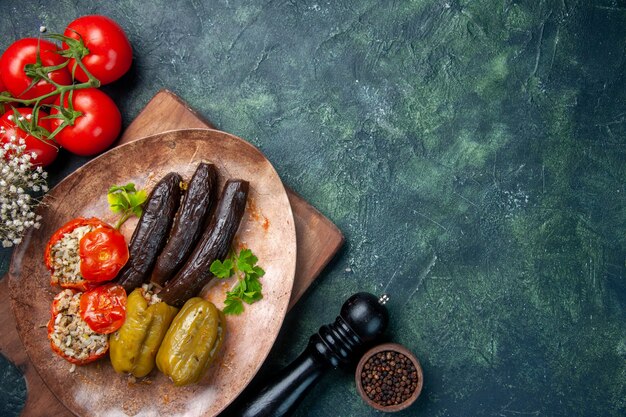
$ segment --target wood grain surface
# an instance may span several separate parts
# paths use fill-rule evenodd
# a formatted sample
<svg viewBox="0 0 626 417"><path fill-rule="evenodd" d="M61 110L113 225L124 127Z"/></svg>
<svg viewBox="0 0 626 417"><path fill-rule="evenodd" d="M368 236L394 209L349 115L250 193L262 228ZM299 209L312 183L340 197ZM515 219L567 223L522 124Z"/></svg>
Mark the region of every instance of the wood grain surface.
<svg viewBox="0 0 626 417"><path fill-rule="evenodd" d="M296 273L289 306L290 309L299 299L342 245L344 240L343 236L336 226L292 190L286 189L293 213L297 239L297 252ZM0 340L0 352L19 367L24 374L28 390L28 396L22 415L35 417L52 415L64 417L73 415L53 395L38 375L27 357L17 333L15 320L10 310L7 280L3 278L0 282L0 311L5 319L0 326L2 333ZM127 143L145 136L170 130L185 128L214 128L211 124L203 119L183 101L170 91L162 90L156 94L125 131L118 144Z"/></svg>

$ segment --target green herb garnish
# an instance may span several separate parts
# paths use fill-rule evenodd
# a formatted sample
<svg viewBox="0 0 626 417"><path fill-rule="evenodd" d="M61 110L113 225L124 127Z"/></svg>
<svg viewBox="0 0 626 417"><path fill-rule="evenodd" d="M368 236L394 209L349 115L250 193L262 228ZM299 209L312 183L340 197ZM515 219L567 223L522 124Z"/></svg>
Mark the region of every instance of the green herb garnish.
<svg viewBox="0 0 626 417"><path fill-rule="evenodd" d="M259 279L266 273L262 268L256 265L258 259L249 248L240 251L238 255L231 253L229 257L223 261L217 260L212 263L209 270L218 278L223 279L233 276L237 276L237 283L226 295L225 306L223 310L224 314L240 315L244 310L244 303L251 304L263 298L262 292L262 285Z"/></svg>
<svg viewBox="0 0 626 417"><path fill-rule="evenodd" d="M134 183L129 183L122 186L113 185L108 191L107 197L111 210L115 213L121 213L122 217L116 223L115 228L119 229L124 222L133 215L140 217L142 213L142 206L147 199L147 193L143 190L136 190Z"/></svg>

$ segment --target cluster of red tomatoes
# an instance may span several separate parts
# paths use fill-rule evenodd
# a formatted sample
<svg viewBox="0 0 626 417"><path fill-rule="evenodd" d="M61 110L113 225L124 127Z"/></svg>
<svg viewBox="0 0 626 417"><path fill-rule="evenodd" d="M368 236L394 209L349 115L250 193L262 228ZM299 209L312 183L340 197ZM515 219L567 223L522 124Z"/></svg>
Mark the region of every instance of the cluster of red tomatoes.
<svg viewBox="0 0 626 417"><path fill-rule="evenodd" d="M77 155L90 156L104 151L115 141L121 131L121 114L114 101L97 87L110 83L118 79L128 71L132 62L132 47L123 29L113 20L105 16L92 15L80 17L69 24L62 35L49 35L43 38L26 38L18 40L9 46L0 59L0 144L21 139L25 141L27 152L36 154L35 165L47 166L57 157L59 146ZM60 47L54 41L60 41Z"/></svg>

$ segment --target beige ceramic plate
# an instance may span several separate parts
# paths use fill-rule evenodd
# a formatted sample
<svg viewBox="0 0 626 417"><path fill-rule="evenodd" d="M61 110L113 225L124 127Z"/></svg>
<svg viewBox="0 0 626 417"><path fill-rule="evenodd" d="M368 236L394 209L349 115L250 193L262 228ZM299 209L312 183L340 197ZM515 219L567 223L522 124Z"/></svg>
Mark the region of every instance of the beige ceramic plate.
<svg viewBox="0 0 626 417"><path fill-rule="evenodd" d="M61 402L78 416L159 416L214 416L225 408L249 383L270 351L285 316L294 279L296 256L296 241L294 223L290 205L282 183L272 166L259 150L241 139L219 131L200 129L167 132L135 141L112 150L90 162L69 176L48 193L39 211L43 219L41 228L28 234L23 242L14 252L9 273L9 285L18 331L30 358L44 381ZM49 286L49 274L43 263L43 251L48 239L54 231L70 219L80 216L95 216L112 223L115 216L108 211L106 192L110 185L131 182L148 190L167 172L177 171L186 179L190 178L197 164L201 160L215 163L221 175L220 187L227 178L240 178L250 181L250 195L245 214L236 237L236 245L250 247L267 273L262 279L264 299L247 308L241 316L227 318L228 331L221 354L200 384L175 388L165 376L154 370L146 381L130 384L127 377L114 372L107 358L82 367L70 374L70 364L52 353L47 338L46 327L51 302L58 289ZM222 308L226 284L220 284L206 286L202 295ZM129 238L136 224L136 220L125 223L122 231Z"/></svg>

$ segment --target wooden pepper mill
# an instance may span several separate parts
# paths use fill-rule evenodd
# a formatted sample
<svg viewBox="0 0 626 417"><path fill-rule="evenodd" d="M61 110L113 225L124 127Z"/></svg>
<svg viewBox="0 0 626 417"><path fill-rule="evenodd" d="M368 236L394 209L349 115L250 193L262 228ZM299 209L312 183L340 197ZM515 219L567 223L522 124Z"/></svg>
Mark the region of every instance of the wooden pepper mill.
<svg viewBox="0 0 626 417"><path fill-rule="evenodd" d="M324 325L310 339L306 348L295 360L276 375L274 380L267 385L240 408L228 413L228 415L244 417L283 417L291 414L306 394L327 370L349 365L354 359L358 359L355 355L361 353L363 348L380 337L384 332L388 323L388 313L384 303L389 299L384 296L380 299L372 294L363 292L352 295L343 305L340 314L332 324Z"/></svg>

